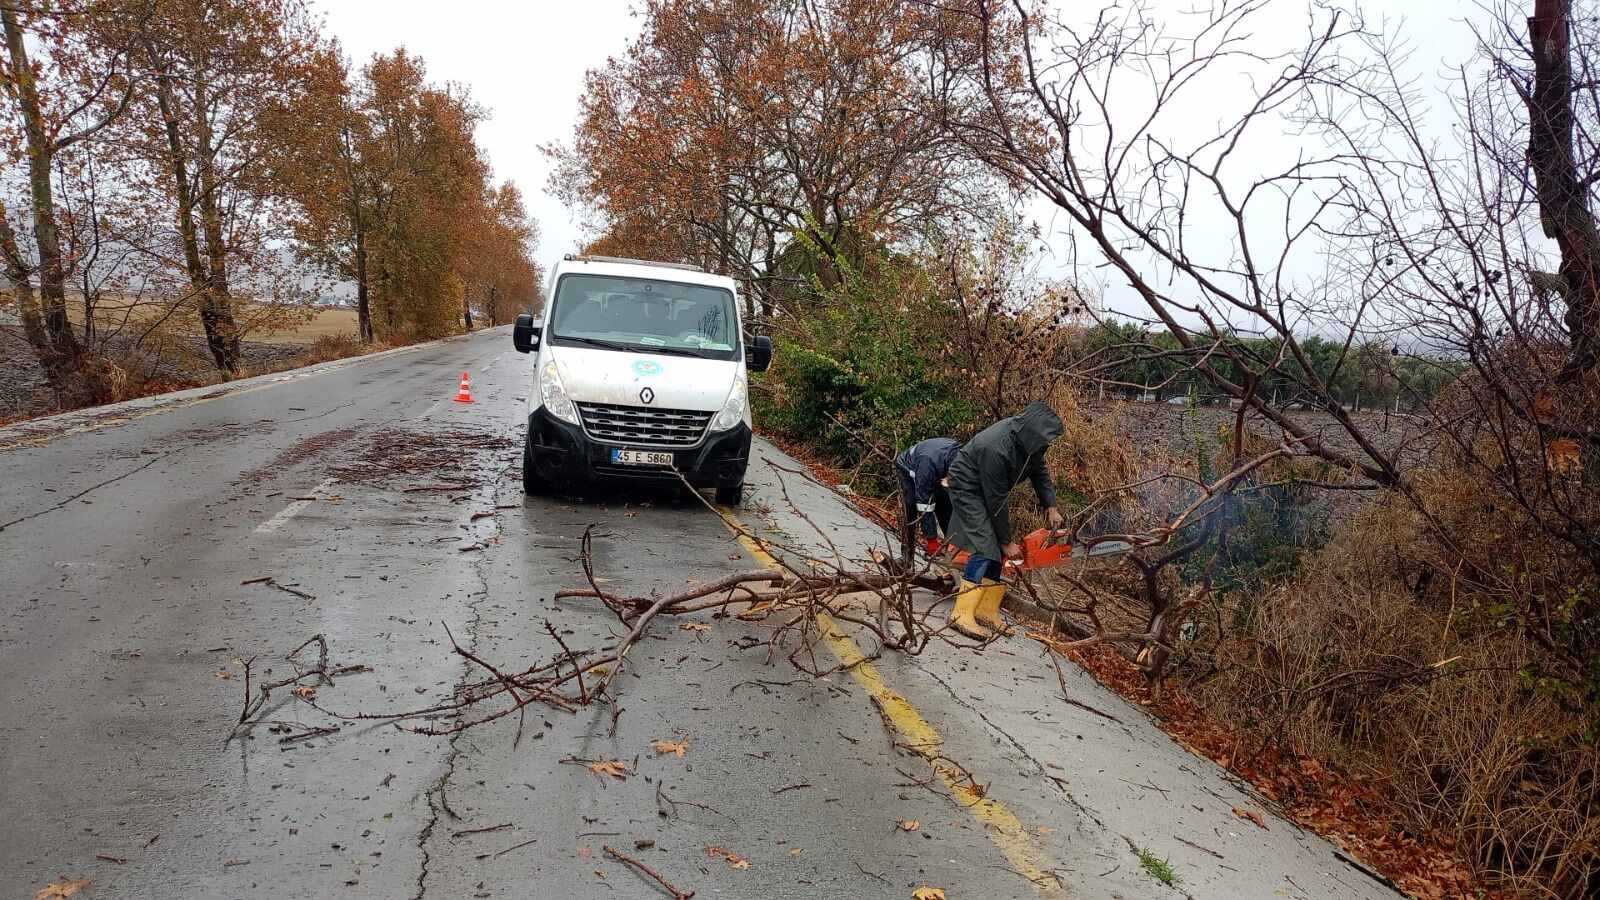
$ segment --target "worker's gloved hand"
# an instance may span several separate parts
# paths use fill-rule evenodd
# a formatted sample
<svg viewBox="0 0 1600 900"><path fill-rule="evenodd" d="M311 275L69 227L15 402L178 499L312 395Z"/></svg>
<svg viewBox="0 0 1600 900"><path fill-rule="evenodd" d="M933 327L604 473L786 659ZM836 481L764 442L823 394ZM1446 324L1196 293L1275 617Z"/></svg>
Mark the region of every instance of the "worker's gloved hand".
<svg viewBox="0 0 1600 900"><path fill-rule="evenodd" d="M925 538L924 546L926 554L931 557L937 556L942 552L944 545L943 541L936 537Z"/></svg>
<svg viewBox="0 0 1600 900"><path fill-rule="evenodd" d="M1051 529L1060 529L1064 523L1064 519L1061 513L1055 507L1051 507L1046 510L1047 521Z"/></svg>
<svg viewBox="0 0 1600 900"><path fill-rule="evenodd" d="M1007 559L1018 559L1022 558L1022 547L1017 543L1014 542L1005 544L1002 548L1003 557Z"/></svg>

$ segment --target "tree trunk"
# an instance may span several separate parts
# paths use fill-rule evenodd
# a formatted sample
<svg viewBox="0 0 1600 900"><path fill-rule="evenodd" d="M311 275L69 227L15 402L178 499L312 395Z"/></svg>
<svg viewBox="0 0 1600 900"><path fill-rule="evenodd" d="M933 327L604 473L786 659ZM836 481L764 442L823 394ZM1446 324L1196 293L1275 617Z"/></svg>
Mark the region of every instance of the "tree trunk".
<svg viewBox="0 0 1600 900"><path fill-rule="evenodd" d="M20 251L6 208L0 202L0 256L3 260L4 273L14 293L18 315L22 321L25 335L40 357L41 363L45 363L52 347L31 279L32 272ZM46 374L50 376L50 368L46 364Z"/></svg>
<svg viewBox="0 0 1600 900"><path fill-rule="evenodd" d="M362 212L362 198L359 184L354 171L354 151L348 126L341 129L341 143L350 208L350 224L354 242L353 259L357 288L357 303L359 339L365 345L374 341L368 280L368 258L366 244L366 227Z"/></svg>
<svg viewBox="0 0 1600 900"><path fill-rule="evenodd" d="M1568 286L1566 320L1571 342L1571 354L1560 375L1567 380L1580 376L1600 361L1600 232L1587 204L1589 190L1578 172L1573 149L1574 112L1572 102L1573 83L1570 56L1571 0L1536 0L1534 14L1528 21L1534 68L1534 87L1528 102L1530 129L1528 159L1534 174L1544 233L1555 240L1561 252L1560 273Z"/></svg>
<svg viewBox="0 0 1600 900"><path fill-rule="evenodd" d="M206 289L202 302L202 321L205 326L208 345L219 368L233 374L238 371L240 338L232 307L227 273L228 269L227 249L222 226L211 124L207 109L208 99L203 75L197 75L194 92L195 122L199 151L196 161L201 190L198 198L208 266Z"/></svg>
<svg viewBox="0 0 1600 900"><path fill-rule="evenodd" d="M358 228L355 233L355 268L357 284L358 325L361 343L370 344L374 339L367 271L367 256L364 231Z"/></svg>
<svg viewBox="0 0 1600 900"><path fill-rule="evenodd" d="M11 91L23 123L28 157L29 184L38 260L39 291L42 311L29 300L27 305L39 312L41 332L29 332L30 342L37 337L44 341L34 345L53 387L59 393L63 391L81 353L81 349L68 319L64 288L65 276L53 199L51 168L56 149L45 127L39 96L18 16L18 8L28 9L29 3L0 6L10 66ZM19 310L25 301L19 291ZM24 323L27 330L27 312L23 309Z"/></svg>
<svg viewBox="0 0 1600 900"><path fill-rule="evenodd" d="M201 320L207 337L208 347L218 368L226 370L226 346L217 340L220 331L210 302L210 277L200 254L198 230L194 215L196 202L191 185L188 156L183 146L169 74L158 63L157 104L162 117L169 157L169 166L174 179L177 203L177 222L184 253L185 267L192 291L197 298Z"/></svg>

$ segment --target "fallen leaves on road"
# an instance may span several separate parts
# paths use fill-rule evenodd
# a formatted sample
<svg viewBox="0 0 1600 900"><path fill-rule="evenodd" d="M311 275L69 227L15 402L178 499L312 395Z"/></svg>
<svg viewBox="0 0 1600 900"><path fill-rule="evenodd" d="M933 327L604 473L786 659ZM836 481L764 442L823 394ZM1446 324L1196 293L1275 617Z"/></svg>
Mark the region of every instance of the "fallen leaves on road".
<svg viewBox="0 0 1600 900"><path fill-rule="evenodd" d="M686 622L678 624L679 630L691 632L705 632L710 630L710 625L705 623L695 622Z"/></svg>
<svg viewBox="0 0 1600 900"><path fill-rule="evenodd" d="M89 879L78 879L78 880L58 882L47 885L36 893L35 900L50 900L50 898L65 898L74 896L90 884Z"/></svg>
<svg viewBox="0 0 1600 900"><path fill-rule="evenodd" d="M1264 830L1266 830L1267 826L1261 814L1253 810L1238 808L1240 807L1233 807L1232 812L1235 816L1253 823Z"/></svg>
<svg viewBox="0 0 1600 900"><path fill-rule="evenodd" d="M314 698L316 693L316 687L305 685L294 687L293 694L297 697L304 700L309 700Z"/></svg>
<svg viewBox="0 0 1600 900"><path fill-rule="evenodd" d="M919 820L910 819L899 821L897 827L901 830L907 832L914 832L919 830L921 826Z"/></svg>
<svg viewBox="0 0 1600 900"><path fill-rule="evenodd" d="M590 773L602 776L610 776L620 780L625 780L630 773L627 768L625 763L619 760L600 760L588 764L586 768Z"/></svg>
<svg viewBox="0 0 1600 900"><path fill-rule="evenodd" d="M713 858L724 858L731 870L746 870L750 868L749 861L731 850L715 845L708 845L706 849L707 855Z"/></svg>
<svg viewBox="0 0 1600 900"><path fill-rule="evenodd" d="M687 740L677 741L660 739L652 741L652 747L658 755L674 754L680 759L684 757L688 748Z"/></svg>
<svg viewBox="0 0 1600 900"><path fill-rule="evenodd" d="M224 669L216 672L216 677L222 680L231 680L233 676L232 672Z"/></svg>
<svg viewBox="0 0 1600 900"><path fill-rule="evenodd" d="M746 621L757 619L762 617L773 609L774 605L771 601L761 601L751 605L746 611L736 614L735 618Z"/></svg>
<svg viewBox="0 0 1600 900"><path fill-rule="evenodd" d="M923 886L916 889L912 895L912 900L946 900L945 891L941 888Z"/></svg>

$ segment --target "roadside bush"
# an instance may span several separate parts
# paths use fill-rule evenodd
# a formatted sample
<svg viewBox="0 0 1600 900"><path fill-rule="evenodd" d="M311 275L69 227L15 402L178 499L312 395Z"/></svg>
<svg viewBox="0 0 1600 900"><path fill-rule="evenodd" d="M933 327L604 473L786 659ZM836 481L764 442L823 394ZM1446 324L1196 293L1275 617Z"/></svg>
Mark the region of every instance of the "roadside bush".
<svg viewBox="0 0 1600 900"><path fill-rule="evenodd" d="M797 244L788 267L810 274L804 290L790 289L786 298L792 314L779 319L774 368L756 383L754 400L761 427L822 453L829 463L853 473L865 492L892 493L892 458L903 448L930 436L964 438L1039 398L1077 406L1062 361L1070 357L1071 317L1082 313L1082 299L1068 286L1029 278L1027 248L1018 224L1005 221L980 242L949 244L935 251L907 254L880 249L862 254L859 266L840 256L823 265L801 258L816 251ZM1075 468L1077 478L1096 456L1081 453ZM836 272L827 287L815 273ZM1108 438L1096 446L1110 448Z"/></svg>
<svg viewBox="0 0 1600 900"><path fill-rule="evenodd" d="M373 344L363 344L356 334L326 334L317 337L300 355L294 365L308 365L363 355L384 347Z"/></svg>
<svg viewBox="0 0 1600 900"><path fill-rule="evenodd" d="M1212 665L1190 665L1191 687L1259 750L1276 744L1346 765L1381 785L1407 817L1402 824L1416 833L1441 833L1484 872L1506 878L1517 891L1555 896L1591 895L1600 875L1600 759L1582 709L1564 704L1527 677L1548 651L1520 631L1470 584L1425 577L1417 555L1432 543L1408 507L1390 503L1374 505L1339 531L1333 541L1307 559L1299 576L1220 597L1218 619L1230 629L1209 649L1190 648Z"/></svg>
<svg viewBox="0 0 1600 900"><path fill-rule="evenodd" d="M778 337L774 366L755 386L754 401L761 426L824 454L828 462L866 478L860 490L885 493L893 490L892 457L909 444L936 435L968 436L979 422L979 408L968 398L959 374L940 364L931 350L940 346L954 321L951 311L930 292L926 274L911 261L886 258L865 272L847 269L840 287L818 291L809 315L789 323Z"/></svg>
<svg viewBox="0 0 1600 900"><path fill-rule="evenodd" d="M70 386L63 396L65 408L70 408L114 403L169 391L186 389L207 384L210 380L177 374L177 367L164 363L162 356L155 349L158 345L152 341L150 349L109 350L81 354Z"/></svg>
<svg viewBox="0 0 1600 900"><path fill-rule="evenodd" d="M1591 517L1596 461L1555 441L1494 442L1487 437L1462 449L1430 448L1438 469L1412 472L1411 484L1427 513L1393 495L1359 507L1345 497L1334 522L1329 498L1308 483L1339 483L1353 476L1305 458L1262 466L1230 499L1226 527L1188 557L1145 578L1136 564L1098 560L1057 586L1056 599L1072 607L1093 599L1108 630L1143 631L1152 620L1151 583L1163 614L1176 609L1184 618L1172 631L1174 680L1236 736L1238 755L1283 758L1307 754L1363 776L1380 790L1396 836L1436 834L1488 876L1533 896L1595 896L1600 887L1600 673L1591 650L1600 643L1600 589L1581 554L1532 521L1556 508L1578 523ZM1089 532L1136 532L1157 525L1195 497L1192 477L1206 482L1235 465L1232 427L1193 435L1192 451L1176 459L1153 447L1130 447L1113 413L1093 415L1058 365L1083 354L1073 335L1006 288L980 267L897 257L879 259L826 291L814 283L807 304L784 322L774 369L758 381L755 394L761 426L822 454L865 495L891 496L891 456L915 440L942 433L962 439L1032 399L1049 399L1067 428L1047 457L1064 513L1082 513L1099 499ZM1013 491L1013 519L1018 535L1042 523L1030 490ZM1505 469L1531 473L1529 494L1515 497L1482 473ZM1236 448L1248 460L1277 445L1247 431ZM1169 548L1201 533L1190 527Z"/></svg>

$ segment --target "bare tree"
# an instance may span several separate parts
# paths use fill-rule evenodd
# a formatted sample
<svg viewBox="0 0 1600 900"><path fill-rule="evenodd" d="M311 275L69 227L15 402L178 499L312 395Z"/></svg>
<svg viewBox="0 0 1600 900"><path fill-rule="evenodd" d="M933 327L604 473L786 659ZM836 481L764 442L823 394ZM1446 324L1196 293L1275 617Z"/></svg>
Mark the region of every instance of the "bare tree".
<svg viewBox="0 0 1600 900"><path fill-rule="evenodd" d="M24 328L56 393L64 393L82 350L67 315L66 283L69 264L64 258L52 173L59 153L94 136L123 114L135 88L126 64L125 48L108 50L69 25L68 19L92 15L113 18L141 13L139 7L121 3L96 3L38 6L29 0L0 7L7 54L0 79L21 135L14 155L26 159L35 259L26 259L10 220L0 214L0 240L8 277L15 288ZM42 61L33 58L29 41L43 42L49 49ZM38 303L34 299L29 279L38 278Z"/></svg>

